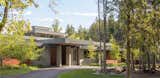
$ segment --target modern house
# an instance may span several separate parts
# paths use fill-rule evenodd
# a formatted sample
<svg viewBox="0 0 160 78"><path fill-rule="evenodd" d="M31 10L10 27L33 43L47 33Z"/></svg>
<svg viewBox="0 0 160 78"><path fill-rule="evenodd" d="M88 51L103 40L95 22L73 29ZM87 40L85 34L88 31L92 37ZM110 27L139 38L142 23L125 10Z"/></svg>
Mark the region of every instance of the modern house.
<svg viewBox="0 0 160 78"><path fill-rule="evenodd" d="M88 45L93 45L95 50L98 50L99 44L98 42L83 40L78 40L70 39L66 38L66 34L62 33L58 33L54 32L49 28L48 27L32 26L32 31L28 32L25 37L26 39L30 37L30 36L34 36L35 38L36 43L37 41L37 46L41 47L45 47L45 49L41 56L38 60L32 62L32 64L36 65L49 66L59 66L66 65L70 66L75 65L82 65L84 64L86 60L85 59L85 55L88 51ZM107 53L107 59L110 59L108 55L108 50ZM108 46L107 48L111 45L109 44L106 45Z"/></svg>

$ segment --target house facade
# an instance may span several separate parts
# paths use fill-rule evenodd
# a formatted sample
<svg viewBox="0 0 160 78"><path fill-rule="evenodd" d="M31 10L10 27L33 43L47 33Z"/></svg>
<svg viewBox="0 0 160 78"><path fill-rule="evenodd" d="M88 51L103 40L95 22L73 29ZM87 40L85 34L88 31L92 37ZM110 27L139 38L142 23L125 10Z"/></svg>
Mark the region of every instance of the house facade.
<svg viewBox="0 0 160 78"><path fill-rule="evenodd" d="M93 45L95 47L94 50L98 50L99 44L98 42L89 41L85 40L78 40L70 39L66 38L66 34L62 33L58 33L54 32L49 28L48 27L32 26L32 31L28 32L25 37L26 39L30 37L30 36L34 36L36 42L38 47L44 47L45 49L41 56L40 56L38 60L32 61L33 66L34 65L49 66L61 66L65 65L69 66L76 65L82 65L88 62L85 56L85 55L88 51L88 45ZM108 46L110 45L108 44L107 44ZM107 57L109 57L108 54Z"/></svg>

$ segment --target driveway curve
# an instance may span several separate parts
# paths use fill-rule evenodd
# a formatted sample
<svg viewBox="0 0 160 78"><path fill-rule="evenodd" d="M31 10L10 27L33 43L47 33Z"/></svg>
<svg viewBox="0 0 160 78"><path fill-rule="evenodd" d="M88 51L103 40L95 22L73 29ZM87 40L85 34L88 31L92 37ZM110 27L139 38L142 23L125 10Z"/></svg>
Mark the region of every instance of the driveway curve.
<svg viewBox="0 0 160 78"><path fill-rule="evenodd" d="M56 68L43 68L36 71L33 71L28 73L16 76L12 77L14 76L10 77L3 77L6 78L57 78L57 75L63 72L65 72L70 70L72 69L68 69Z"/></svg>
<svg viewBox="0 0 160 78"><path fill-rule="evenodd" d="M32 71L32 72L26 74L20 75L13 77L4 77L7 78L57 78L57 76L61 73L73 70L78 69L97 69L97 67L85 66L74 66L70 67L62 67L56 68L58 67L48 68L43 68L36 71Z"/></svg>

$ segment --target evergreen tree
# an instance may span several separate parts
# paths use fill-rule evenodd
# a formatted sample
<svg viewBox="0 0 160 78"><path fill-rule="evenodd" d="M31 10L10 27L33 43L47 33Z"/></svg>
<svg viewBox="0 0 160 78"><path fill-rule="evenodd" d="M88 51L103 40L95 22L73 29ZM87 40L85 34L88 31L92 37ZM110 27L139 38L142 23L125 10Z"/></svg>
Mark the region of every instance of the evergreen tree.
<svg viewBox="0 0 160 78"><path fill-rule="evenodd" d="M68 24L66 30L66 32L65 32L67 35L67 37L70 37L71 35L76 33L75 28L71 25Z"/></svg>
<svg viewBox="0 0 160 78"><path fill-rule="evenodd" d="M56 20L55 18L54 23L52 26L53 31L56 32L61 32L62 30L63 29L59 26L59 22L57 18Z"/></svg>

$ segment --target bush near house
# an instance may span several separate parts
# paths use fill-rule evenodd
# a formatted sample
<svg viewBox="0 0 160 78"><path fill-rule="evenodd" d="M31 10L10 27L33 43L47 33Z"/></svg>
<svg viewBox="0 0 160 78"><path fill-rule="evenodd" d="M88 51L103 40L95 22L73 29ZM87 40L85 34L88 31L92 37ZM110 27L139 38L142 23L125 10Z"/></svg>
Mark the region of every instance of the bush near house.
<svg viewBox="0 0 160 78"><path fill-rule="evenodd" d="M37 59L40 55L43 48L41 49L38 48L36 43L34 37L27 38L27 39L24 37L26 32L28 32L30 27L30 24L24 20L11 20L7 25L9 26L7 27L6 28L7 31L6 31L5 35L0 33L0 65L0 75L4 75L4 76L21 74L29 72L33 70L38 69L36 67L28 66L24 64L20 65L18 64L26 62L28 60L33 60Z"/></svg>
<svg viewBox="0 0 160 78"><path fill-rule="evenodd" d="M43 49L44 48L40 49L38 48L36 43L34 37L27 38L27 39L24 37L26 32L28 32L30 27L30 24L27 22L23 20L19 21L15 20L11 20L13 21L10 21L8 25L10 25L8 26L10 27L5 29L9 31L6 31L5 36L4 34L0 34L0 43L1 41L0 48L0 66L4 65L3 64L3 63L8 65L13 64L18 64L21 62L22 63L27 61L28 60L33 60L37 59L40 55ZM10 59L13 58L15 59ZM20 62L18 62L19 60Z"/></svg>

